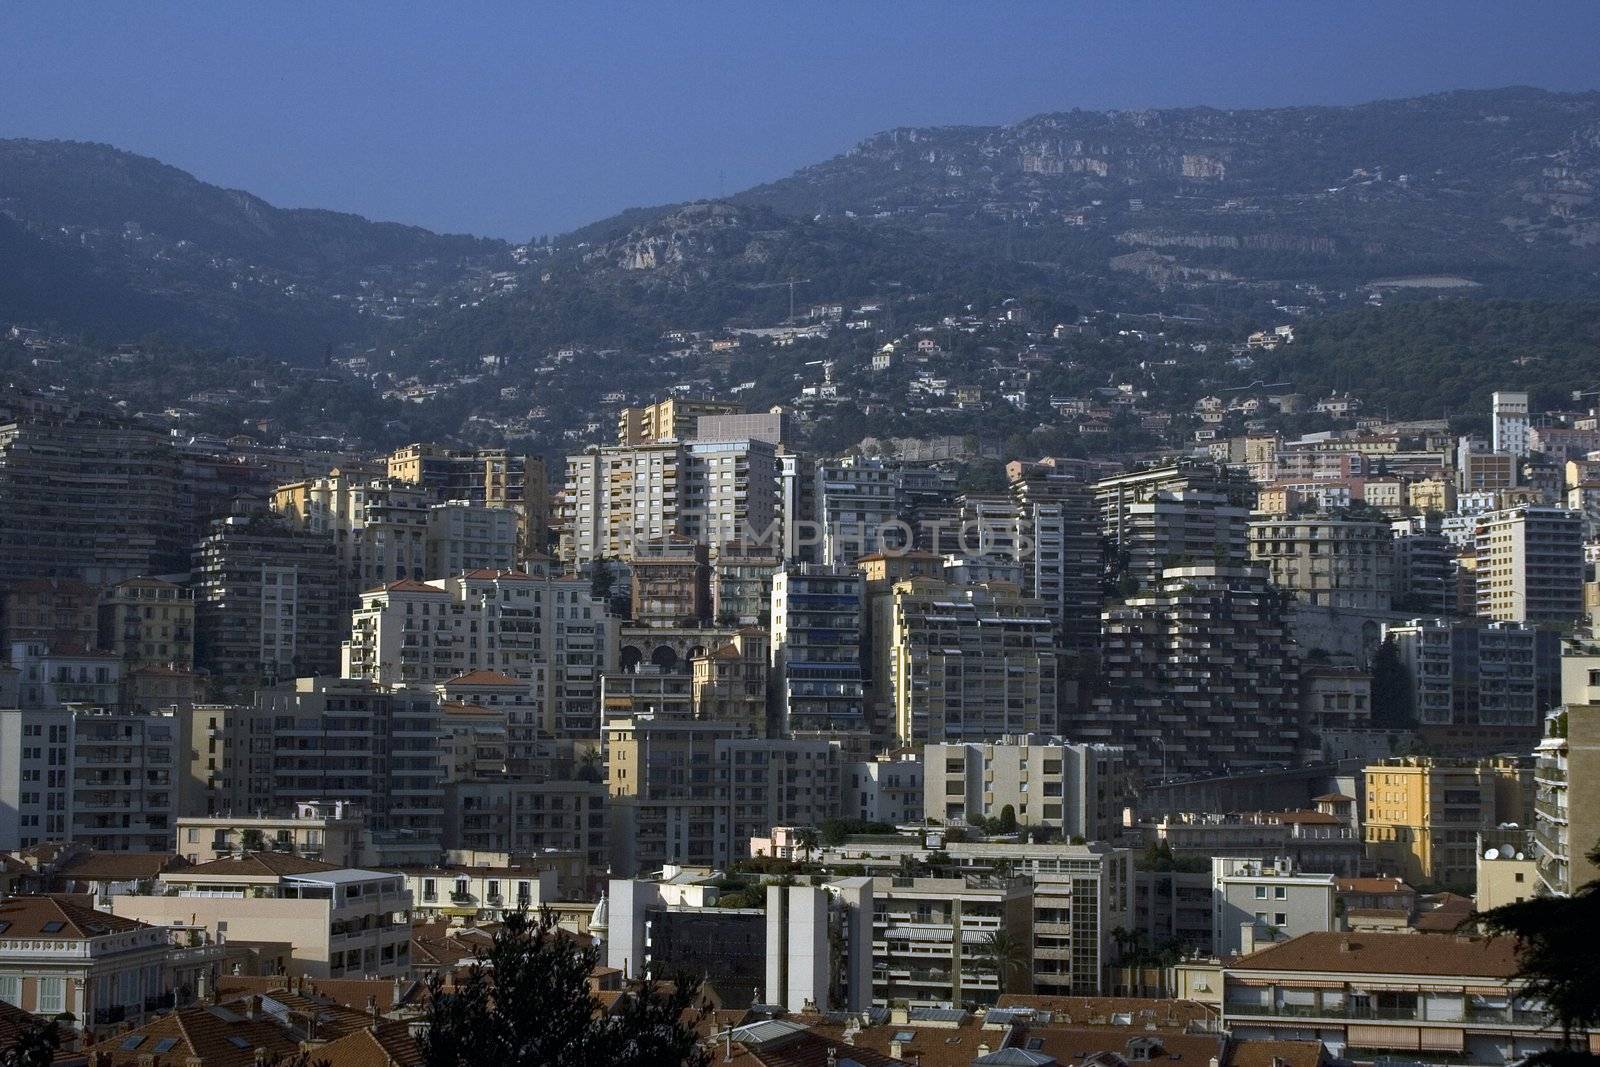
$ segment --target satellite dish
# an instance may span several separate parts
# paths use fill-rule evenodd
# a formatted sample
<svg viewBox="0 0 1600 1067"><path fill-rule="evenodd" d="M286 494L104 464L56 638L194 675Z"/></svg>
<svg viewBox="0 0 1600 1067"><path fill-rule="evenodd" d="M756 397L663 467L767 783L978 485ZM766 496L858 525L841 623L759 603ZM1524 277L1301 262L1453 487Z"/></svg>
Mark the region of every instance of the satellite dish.
<svg viewBox="0 0 1600 1067"><path fill-rule="evenodd" d="M1526 858L1524 852L1517 852L1515 855L1516 860L1522 861Z"/></svg>
<svg viewBox="0 0 1600 1067"><path fill-rule="evenodd" d="M1499 858L1499 851L1494 848L1489 848L1484 855L1484 859L1489 860L1495 860Z"/></svg>

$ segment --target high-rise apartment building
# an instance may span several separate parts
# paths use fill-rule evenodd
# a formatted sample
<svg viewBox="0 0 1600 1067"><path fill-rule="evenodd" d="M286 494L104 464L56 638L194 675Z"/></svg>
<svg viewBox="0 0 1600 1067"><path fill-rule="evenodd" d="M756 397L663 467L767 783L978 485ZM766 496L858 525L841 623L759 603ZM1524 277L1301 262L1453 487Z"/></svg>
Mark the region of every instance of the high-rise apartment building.
<svg viewBox="0 0 1600 1067"><path fill-rule="evenodd" d="M627 560L631 575L631 617L635 626L692 627L707 623L711 613L711 570L705 545L688 539L674 538L637 544Z"/></svg>
<svg viewBox="0 0 1600 1067"><path fill-rule="evenodd" d="M861 574L846 568L792 563L774 574L770 619L776 707L779 728L786 734L801 732L858 732L866 730L864 678L861 659L864 606L864 582Z"/></svg>
<svg viewBox="0 0 1600 1067"><path fill-rule="evenodd" d="M903 531L886 528L898 518L900 507L896 486L896 468L880 461L852 457L836 461L817 462L813 495L818 541L816 557L825 565L850 564L860 558L884 550L883 537L888 535L893 541L888 548L911 547Z"/></svg>
<svg viewBox="0 0 1600 1067"><path fill-rule="evenodd" d="M271 515L237 515L215 521L209 534L196 545L193 563L196 663L212 675L213 684L224 691L280 682L294 677L333 673L338 663L337 649L347 618L338 599L338 561L331 535L305 531Z"/></svg>
<svg viewBox="0 0 1600 1067"><path fill-rule="evenodd" d="M0 581L40 578L74 578L97 586L139 576L179 572L185 568L191 523L179 457L165 435L112 414L9 387L0 392Z"/></svg>
<svg viewBox="0 0 1600 1067"><path fill-rule="evenodd" d="M1582 645L1563 658L1563 703L1546 717L1544 736L1536 750L1534 814L1534 854L1540 881L1548 892L1567 896L1600 877L1600 866L1588 857L1600 841L1600 650Z"/></svg>
<svg viewBox="0 0 1600 1067"><path fill-rule="evenodd" d="M1147 774L1179 775L1293 762L1298 738L1299 666L1288 626L1286 601L1257 568L1193 566L1167 569L1154 589L1108 607L1103 618L1104 636L1103 667L1109 692L1060 725L1062 733L1080 740L1122 744Z"/></svg>
<svg viewBox="0 0 1600 1067"><path fill-rule="evenodd" d="M1413 715L1432 752L1484 756L1502 752L1530 750L1541 734L1544 713L1560 701L1560 641L1558 633L1521 623L1472 620L1417 619L1405 624L1385 627L1385 638L1392 637L1411 678Z"/></svg>
<svg viewBox="0 0 1600 1067"><path fill-rule="evenodd" d="M874 668L885 671L898 736L903 743L993 741L1007 735L1055 732L1059 675L1053 623L1038 600L1020 595L1012 585L958 586L928 578L911 578L894 585L889 628L874 634Z"/></svg>
<svg viewBox="0 0 1600 1067"><path fill-rule="evenodd" d="M1585 566L1581 514L1566 509L1529 505L1480 515L1475 531L1477 615L1499 620L1566 625L1584 616L1583 589Z"/></svg>
<svg viewBox="0 0 1600 1067"><path fill-rule="evenodd" d="M1018 544L1027 550L1020 553L1023 592L1041 601L1059 628L1062 648L1083 656L1098 651L1100 635L1099 618L1104 606L1103 582L1105 563L1094 491L1089 482L1064 476L1033 473L1010 483L1010 492L1016 507L1016 535Z"/></svg>
<svg viewBox="0 0 1600 1067"><path fill-rule="evenodd" d="M13 849L48 841L76 842L101 851L161 852L171 850L174 820L179 812L180 716L172 712L127 714L105 709L46 708L0 711L0 848Z"/></svg>
<svg viewBox="0 0 1600 1067"><path fill-rule="evenodd" d="M1504 453L1518 457L1527 455L1529 446L1530 413L1528 392L1495 391L1492 397L1492 450L1497 453Z"/></svg>
<svg viewBox="0 0 1600 1067"><path fill-rule="evenodd" d="M719 625L756 626L765 627L769 619L773 575L784 565L781 549L764 545L751 545L735 540L719 547L716 560L712 567L712 616Z"/></svg>
<svg viewBox="0 0 1600 1067"><path fill-rule="evenodd" d="M450 502L432 505L428 510L425 537L427 560L425 574L430 578L441 578L478 570L509 571L515 569L522 554L519 549L519 515L511 509Z"/></svg>
<svg viewBox="0 0 1600 1067"><path fill-rule="evenodd" d="M624 446L654 444L669 440L683 441L696 437L697 421L701 417L738 415L742 409L735 403L677 397L668 397L654 404L625 408L619 413L617 444Z"/></svg>
<svg viewBox="0 0 1600 1067"><path fill-rule="evenodd" d="M97 646L99 592L95 587L73 579L17 579L0 587L0 640L7 649L19 642L36 642L50 647L88 649Z"/></svg>
<svg viewBox="0 0 1600 1067"><path fill-rule="evenodd" d="M718 827L726 816L726 801L716 788L719 771L718 744L747 736L748 728L740 724L648 715L607 720L604 729L611 811L612 872L627 875L659 868L664 863L712 864L728 848L725 840L719 849Z"/></svg>
<svg viewBox="0 0 1600 1067"><path fill-rule="evenodd" d="M757 736L767 736L770 730L767 718L768 691L771 657L771 641L765 629L752 627L738 630L727 641L704 653L691 658L690 665L693 714L695 718L746 723Z"/></svg>
<svg viewBox="0 0 1600 1067"><path fill-rule="evenodd" d="M568 457L566 484L560 508L561 556L566 562L582 566L598 558L622 558L634 554L643 544L680 538L715 547L732 540L767 540L775 548L782 536L778 501L780 472L775 446L759 439L672 441L608 447Z"/></svg>
<svg viewBox="0 0 1600 1067"><path fill-rule="evenodd" d="M99 609L99 647L120 657L126 670L149 666L167 666L187 670L194 666L194 610L193 591L189 588L155 578L127 579L105 591Z"/></svg>
<svg viewBox="0 0 1600 1067"><path fill-rule="evenodd" d="M602 604L592 597L589 581L507 572L479 571L445 579L395 582L362 595L343 653L343 675L386 685L427 686L443 684L475 671L493 672L520 681L537 701L537 709L521 709L511 723L513 748L531 740L532 731L598 737L599 676L616 662L616 630Z"/></svg>
<svg viewBox="0 0 1600 1067"><path fill-rule="evenodd" d="M1204 565L1239 567L1248 563L1248 510L1232 503L1230 497L1220 492L1184 489L1156 492L1148 498L1127 504L1121 515L1120 539L1115 544L1117 572L1146 588L1157 583L1166 567Z"/></svg>
<svg viewBox="0 0 1600 1067"><path fill-rule="evenodd" d="M517 517L521 536L517 559L543 552L548 535L550 502L547 470L542 456L513 453L503 448L455 450L433 444L411 444L391 454L387 460L387 475L390 480L418 485L430 491L437 502L459 501L478 508L512 511ZM434 571L429 577L443 576L453 571ZM482 563L473 566L488 567L494 564ZM514 563L503 564L509 569Z"/></svg>
<svg viewBox="0 0 1600 1067"><path fill-rule="evenodd" d="M1193 459L1181 459L1173 463L1141 469L1104 478L1094 483L1093 490L1100 513L1102 530L1116 551L1124 550L1132 532L1130 524L1131 508L1136 504L1151 504L1161 497L1181 493L1205 494L1223 497L1224 506L1248 512L1255 505L1256 487L1243 473L1221 464Z"/></svg>
<svg viewBox="0 0 1600 1067"><path fill-rule="evenodd" d="M1122 750L1116 746L1074 744L1055 737L1004 737L993 743L929 744L922 749L925 767L923 813L927 819L950 825L1000 817L1008 806L1019 825L1051 827L1065 837L1104 841L1120 833L1123 811L1131 786Z"/></svg>
<svg viewBox="0 0 1600 1067"><path fill-rule="evenodd" d="M1394 538L1388 523L1329 516L1274 517L1249 523L1249 552L1253 561L1267 565L1271 581L1310 606L1344 610L1383 611L1390 609L1395 589Z"/></svg>
<svg viewBox="0 0 1600 1067"><path fill-rule="evenodd" d="M1412 610L1438 616L1447 616L1457 613L1455 551L1449 540L1444 538L1437 515L1419 515L1391 522L1391 530L1394 541L1394 565L1395 573L1393 605L1402 610Z"/></svg>
<svg viewBox="0 0 1600 1067"><path fill-rule="evenodd" d="M367 815L369 826L378 831L407 833L421 845L441 841L444 810L443 734L438 703L432 691L388 688L364 680L320 677L296 679L292 684L257 691L253 708L234 717L234 727L251 751L263 741L271 755L268 794L245 797L247 810L283 811L308 801L351 804Z"/></svg>

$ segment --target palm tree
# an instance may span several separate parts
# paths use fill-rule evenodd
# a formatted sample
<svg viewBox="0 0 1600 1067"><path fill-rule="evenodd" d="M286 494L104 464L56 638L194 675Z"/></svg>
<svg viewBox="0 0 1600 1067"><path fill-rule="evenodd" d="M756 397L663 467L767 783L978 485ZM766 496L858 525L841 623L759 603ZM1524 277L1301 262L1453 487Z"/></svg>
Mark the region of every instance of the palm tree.
<svg viewBox="0 0 1600 1067"><path fill-rule="evenodd" d="M989 933L978 946L974 960L981 970L995 975L998 980L1001 992L1013 992L1012 986L1016 978L1028 976L1032 965L1031 953L1027 945L1004 929L998 929Z"/></svg>
<svg viewBox="0 0 1600 1067"><path fill-rule="evenodd" d="M810 827L802 827L797 832L795 838L795 844L804 854L808 863L818 847L819 841L817 829Z"/></svg>

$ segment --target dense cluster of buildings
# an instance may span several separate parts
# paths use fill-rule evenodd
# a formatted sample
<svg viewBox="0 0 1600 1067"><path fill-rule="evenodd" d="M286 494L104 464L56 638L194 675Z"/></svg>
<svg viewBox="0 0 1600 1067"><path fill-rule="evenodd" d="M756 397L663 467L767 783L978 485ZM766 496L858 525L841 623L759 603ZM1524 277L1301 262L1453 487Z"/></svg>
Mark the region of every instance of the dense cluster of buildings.
<svg viewBox="0 0 1600 1067"><path fill-rule="evenodd" d="M708 976L723 1005L753 1014L720 1036L754 1063L789 1041L869 1047L874 1027L901 1018L880 1059L903 1062L937 1028L976 1034L961 1063L1046 1063L1054 1046L1149 1060L1181 1037L1210 1043L1217 1063L1283 1044L1282 1060L1441 1051L1471 1064L1548 1047L1504 946L1453 932L1472 904L1573 891L1597 874L1586 855L1600 837L1600 653L1589 619L1600 533L1588 515L1581 420L1531 415L1524 395L1496 394L1493 441L1449 440L1440 428L1334 431L1293 441L1252 433L1130 469L1053 457L1007 464L1004 490L970 491L947 465L797 450L786 415L679 396L622 411L615 443L570 456L556 486L538 457L414 444L388 455L224 463L106 413L10 390L0 437L0 833L12 897L0 905L0 1001L39 1015L70 1010L89 1049L195 1011L227 1023L218 990L258 977L257 996L307 999L302 980L404 984L469 957L472 932L520 907L552 907L570 931L598 942L612 982L683 970ZM1115 1049L1059 1037L1086 1019L1179 1010L1196 1014L1171 1034L1129 1022ZM393 994L366 1037L404 1031L405 998ZM305 1047L286 1012L250 1041ZM94 950L59 949L66 977L39 969L69 928Z"/></svg>

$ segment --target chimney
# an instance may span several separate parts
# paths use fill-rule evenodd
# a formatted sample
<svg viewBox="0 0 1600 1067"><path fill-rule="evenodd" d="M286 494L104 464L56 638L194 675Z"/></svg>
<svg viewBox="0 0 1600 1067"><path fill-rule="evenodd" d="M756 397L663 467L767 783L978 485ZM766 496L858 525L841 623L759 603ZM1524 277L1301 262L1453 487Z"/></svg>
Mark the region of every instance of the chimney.
<svg viewBox="0 0 1600 1067"><path fill-rule="evenodd" d="M990 1054L991 1049L988 1043L985 1041L978 1044L976 1052L976 1058L981 1058Z"/></svg>
<svg viewBox="0 0 1600 1067"><path fill-rule="evenodd" d="M267 1067L268 1061L267 1050L263 1047L257 1047L254 1052L254 1063L255 1067Z"/></svg>
<svg viewBox="0 0 1600 1067"><path fill-rule="evenodd" d="M250 994L243 1000L244 1014L244 1018L251 1020L256 1020L260 1006L260 997L254 994Z"/></svg>
<svg viewBox="0 0 1600 1067"><path fill-rule="evenodd" d="M891 1058L898 1060L903 1059L904 1048L902 1042L898 1040L893 1040L890 1042L889 1053Z"/></svg>
<svg viewBox="0 0 1600 1067"><path fill-rule="evenodd" d="M838 1058L837 1049L830 1045L826 1051L826 1061L827 1067L838 1067Z"/></svg>
<svg viewBox="0 0 1600 1067"><path fill-rule="evenodd" d="M1249 955L1255 951L1255 943L1256 925L1252 920L1240 923L1240 955Z"/></svg>
<svg viewBox="0 0 1600 1067"><path fill-rule="evenodd" d="M378 1002L376 996L370 994L367 998L367 1005L368 1011L371 1021L371 1028L375 1033L379 1027L380 1017Z"/></svg>

